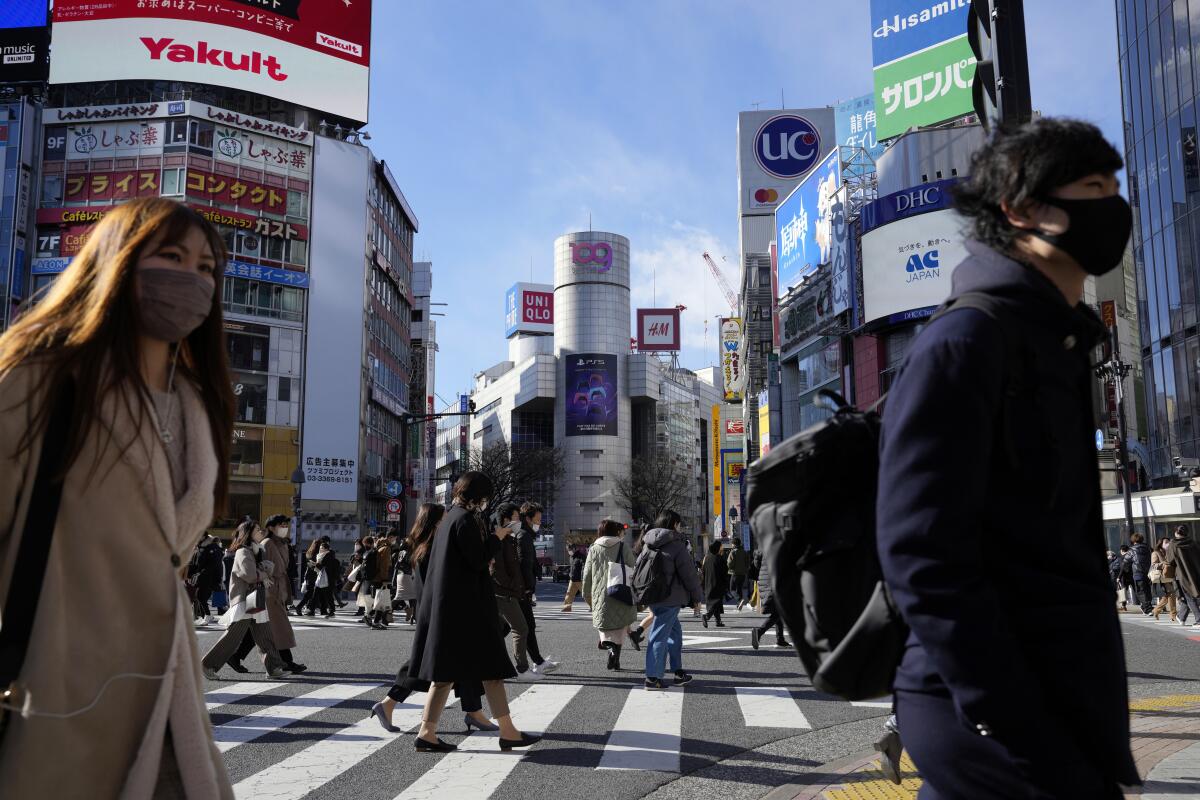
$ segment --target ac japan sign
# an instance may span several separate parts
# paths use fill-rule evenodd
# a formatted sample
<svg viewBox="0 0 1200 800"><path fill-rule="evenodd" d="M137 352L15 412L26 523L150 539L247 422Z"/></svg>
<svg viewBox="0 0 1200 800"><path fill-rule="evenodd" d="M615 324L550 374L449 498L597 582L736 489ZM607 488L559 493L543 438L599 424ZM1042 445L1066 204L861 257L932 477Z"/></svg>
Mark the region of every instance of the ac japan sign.
<svg viewBox="0 0 1200 800"><path fill-rule="evenodd" d="M51 62L50 83L64 83L109 80L149 79L213 84L264 95L361 122L367 120L371 0L301 0L246 3L242 0L110 0L100 3L77 0L57 0L54 9L54 57Z"/></svg>
<svg viewBox="0 0 1200 800"><path fill-rule="evenodd" d="M506 336L510 337L517 333L553 333L554 311L554 299L553 286L544 284L516 283L506 292L506 313L505 320Z"/></svg>
<svg viewBox="0 0 1200 800"><path fill-rule="evenodd" d="M664 309L638 309L637 313L638 335L637 340L638 350L642 352L664 351L673 352L681 350L680 319L680 311L674 307Z"/></svg>

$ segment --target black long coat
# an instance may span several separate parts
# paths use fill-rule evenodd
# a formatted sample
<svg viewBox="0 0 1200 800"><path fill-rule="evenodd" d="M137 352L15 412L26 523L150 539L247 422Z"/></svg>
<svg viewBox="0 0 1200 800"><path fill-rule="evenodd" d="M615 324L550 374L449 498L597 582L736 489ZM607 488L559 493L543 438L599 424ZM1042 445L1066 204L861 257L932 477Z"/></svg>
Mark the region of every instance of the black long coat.
<svg viewBox="0 0 1200 800"><path fill-rule="evenodd" d="M971 241L968 256L953 273L953 296L979 290L1005 302L1009 341L1002 326L975 309L952 311L934 321L918 336L889 395L884 417L877 510L877 541L884 577L911 632L894 688L952 699L964 736L985 723L1000 744L1029 758L1035 770L1069 782L1079 765L1114 782L1137 784L1138 776L1130 750L1129 715L1123 642L1103 547L1101 504L1093 432L1091 352L1103 329L1086 307L1071 308L1057 289L1039 273ZM1023 537L1055 555L1013 557L1011 520L1021 520Z"/></svg>
<svg viewBox="0 0 1200 800"><path fill-rule="evenodd" d="M494 585L489 570L489 563L499 542L486 531L480 515L455 505L442 521L431 547L427 575L418 611L417 626L410 656L410 674L423 680L437 682L471 682L514 678L516 674L501 634Z"/></svg>

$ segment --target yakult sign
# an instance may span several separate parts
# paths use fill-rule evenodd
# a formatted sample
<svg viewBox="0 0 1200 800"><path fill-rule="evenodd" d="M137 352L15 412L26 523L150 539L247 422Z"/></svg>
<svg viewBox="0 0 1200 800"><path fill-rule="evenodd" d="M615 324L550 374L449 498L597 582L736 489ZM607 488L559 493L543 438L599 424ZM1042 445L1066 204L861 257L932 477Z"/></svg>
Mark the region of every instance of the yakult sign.
<svg viewBox="0 0 1200 800"><path fill-rule="evenodd" d="M508 291L506 297L506 314L505 318L506 336L511 337L517 333L553 333L554 311L554 295L552 286L543 284L516 283Z"/></svg>
<svg viewBox="0 0 1200 800"><path fill-rule="evenodd" d="M57 0L53 11L55 56L50 69L50 83L137 79L177 80L220 85L280 99L358 121L367 121L371 0L332 2L321 0L290 0L286 2L246 2L242 0L160 0L110 0L100 3L77 0Z"/></svg>

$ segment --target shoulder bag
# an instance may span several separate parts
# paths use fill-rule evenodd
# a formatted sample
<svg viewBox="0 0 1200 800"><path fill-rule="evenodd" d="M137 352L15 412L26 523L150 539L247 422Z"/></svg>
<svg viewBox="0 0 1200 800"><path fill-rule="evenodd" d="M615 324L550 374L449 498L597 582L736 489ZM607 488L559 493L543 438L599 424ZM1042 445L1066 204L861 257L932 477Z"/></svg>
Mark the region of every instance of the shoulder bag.
<svg viewBox="0 0 1200 800"><path fill-rule="evenodd" d="M634 606L633 590L628 583L626 571L626 566L623 555L624 542L619 545L615 563L610 565L610 575L606 592L607 597L627 605Z"/></svg>
<svg viewBox="0 0 1200 800"><path fill-rule="evenodd" d="M11 713L25 702L25 693L18 681L26 655L40 596L62 496L68 436L75 398L75 384L68 379L57 396L47 422L28 509L13 568L12 577L3 611L3 625L0 632L0 742L6 731Z"/></svg>

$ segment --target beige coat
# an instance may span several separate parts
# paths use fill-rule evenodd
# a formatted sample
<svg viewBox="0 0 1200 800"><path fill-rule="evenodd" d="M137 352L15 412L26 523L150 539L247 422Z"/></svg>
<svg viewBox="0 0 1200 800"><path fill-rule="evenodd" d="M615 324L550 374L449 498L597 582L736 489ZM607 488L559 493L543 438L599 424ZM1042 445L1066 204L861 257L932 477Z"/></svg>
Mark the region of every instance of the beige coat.
<svg viewBox="0 0 1200 800"><path fill-rule="evenodd" d="M269 622L273 640L278 650L289 650L296 647L296 641L287 610L287 604L291 597L291 590L288 569L290 555L287 540L280 540L276 536L264 540L264 557L272 563L273 567L271 574L272 586L268 593L268 602Z"/></svg>
<svg viewBox="0 0 1200 800"><path fill-rule="evenodd" d="M166 454L154 430L138 430L113 397L105 401L81 454L67 474L37 614L20 682L28 689L30 717L14 716L0 750L1 795L16 798L150 798L156 783L168 721L182 780L190 798L233 798L229 780L213 739L201 688L200 660L188 601L172 556L184 563L213 517L213 487L219 470L206 415L196 390L180 381L178 396L187 434L187 494L175 502ZM0 379L0 604L7 595L40 454L40 442L18 457L15 446L30 420L25 401L31 396L31 368L21 368ZM117 444L132 443L123 455L112 446L97 460L101 426L112 431ZM70 713L93 706L66 720L36 715Z"/></svg>

